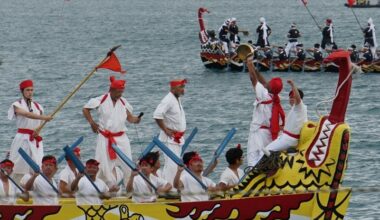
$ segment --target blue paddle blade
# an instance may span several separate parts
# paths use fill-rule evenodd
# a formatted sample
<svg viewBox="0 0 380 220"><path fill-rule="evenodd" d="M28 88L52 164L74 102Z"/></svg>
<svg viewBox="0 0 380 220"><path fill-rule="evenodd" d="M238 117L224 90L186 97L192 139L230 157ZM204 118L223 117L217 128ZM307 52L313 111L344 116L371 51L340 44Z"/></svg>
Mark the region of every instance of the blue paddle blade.
<svg viewBox="0 0 380 220"><path fill-rule="evenodd" d="M73 150L84 140L83 136L82 136L78 138L75 142L70 145L70 149ZM66 153L65 155L65 153L61 155L60 156L57 161L57 164L60 164L65 158Z"/></svg>
<svg viewBox="0 0 380 220"><path fill-rule="evenodd" d="M73 162L75 166L78 170L80 173L84 173L85 168L83 164L82 163L73 152L69 146L65 146L67 147L64 147L64 150L67 157Z"/></svg>
<svg viewBox="0 0 380 220"><path fill-rule="evenodd" d="M196 126L192 131L191 133L185 141L185 142L182 147L181 156L183 156L183 155L186 151L186 150L194 137L198 131L198 129Z"/></svg>
<svg viewBox="0 0 380 220"><path fill-rule="evenodd" d="M28 154L20 147L18 151L22 157L29 165L33 170L34 172L39 173L40 173L40 168L36 162L31 159L33 158L30 158Z"/></svg>
<svg viewBox="0 0 380 220"><path fill-rule="evenodd" d="M155 147L155 143L154 142L150 142L149 144L140 155L138 159L139 160L145 156L150 152L151 152L151 150Z"/></svg>

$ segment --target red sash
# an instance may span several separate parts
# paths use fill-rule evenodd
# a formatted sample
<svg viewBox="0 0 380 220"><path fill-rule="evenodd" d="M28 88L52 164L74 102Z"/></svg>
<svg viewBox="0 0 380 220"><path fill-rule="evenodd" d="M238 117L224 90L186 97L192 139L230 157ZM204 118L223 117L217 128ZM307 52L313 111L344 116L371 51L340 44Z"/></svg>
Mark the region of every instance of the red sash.
<svg viewBox="0 0 380 220"><path fill-rule="evenodd" d="M125 132L123 131L115 133L109 132L111 131L105 130L106 131L99 130L99 131L104 137L108 139L108 147L107 145L109 156L111 160L115 160L116 158L116 152L113 150L112 145L112 144L116 144L114 137L118 137L123 135Z"/></svg>
<svg viewBox="0 0 380 220"><path fill-rule="evenodd" d="M299 139L300 137L300 135L294 134L285 130L284 129L283 133L288 135L288 136L292 137L296 139Z"/></svg>
<svg viewBox="0 0 380 220"><path fill-rule="evenodd" d="M18 133L24 134L28 134L29 136L29 140L31 141L36 140L36 146L38 149L39 145L39 141L40 142L43 140L41 136L37 136L35 137L33 136L34 130L29 129L19 128L17 132Z"/></svg>
<svg viewBox="0 0 380 220"><path fill-rule="evenodd" d="M276 94L274 94L271 100L269 100L263 101L258 103L261 104L273 104L272 109L272 115L270 121L270 127L268 128L266 126L262 126L259 128L265 128L269 129L271 132L272 136L272 140L275 140L277 137L280 130L279 120L281 117L282 122L282 126L284 125L285 121L285 114L280 103L280 100L278 95Z"/></svg>
<svg viewBox="0 0 380 220"><path fill-rule="evenodd" d="M175 142L179 144L180 144L180 140L183 136L185 132L181 132L177 131L178 132L173 132L173 135L172 136Z"/></svg>

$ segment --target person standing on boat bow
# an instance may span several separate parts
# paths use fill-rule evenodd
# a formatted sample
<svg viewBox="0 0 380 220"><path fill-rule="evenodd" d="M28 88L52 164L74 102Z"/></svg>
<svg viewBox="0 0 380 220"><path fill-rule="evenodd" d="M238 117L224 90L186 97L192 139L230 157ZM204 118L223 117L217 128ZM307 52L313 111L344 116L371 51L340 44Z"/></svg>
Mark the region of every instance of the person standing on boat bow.
<svg viewBox="0 0 380 220"><path fill-rule="evenodd" d="M186 128L186 119L184 110L181 101L180 97L185 94L185 85L188 81L185 79L178 79L170 81L170 91L161 101L154 112L153 117L161 130L159 136L159 140L166 144L169 149L179 157L180 157L181 149L184 142L184 135ZM172 159L165 154L165 160L162 175L163 178L173 185L173 181L177 170L177 165L171 160Z"/></svg>
<svg viewBox="0 0 380 220"><path fill-rule="evenodd" d="M260 21L260 25L257 27L256 32L258 35L257 43L256 46L263 48L266 46L270 46L268 39L268 38L271 33L271 29L268 25L267 27L266 21L264 17L262 17L258 20Z"/></svg>
<svg viewBox="0 0 380 220"><path fill-rule="evenodd" d="M23 159L18 152L19 148L22 147L27 154L41 167L41 162L44 155L44 150L41 136L37 133L35 131L43 121L49 121L53 118L48 115L44 115L43 107L37 102L33 101L34 87L32 80L24 80L19 85L22 96L22 98L12 104L8 111L8 120L16 120L16 124L18 129L11 145L9 158L14 164L13 172L15 181L18 183L24 175L30 172L29 166Z"/></svg>
<svg viewBox="0 0 380 220"><path fill-rule="evenodd" d="M227 19L222 25L219 29L219 39L220 41L223 45L223 49L227 57L228 55L229 57L229 52L230 42L228 36L229 31L230 19Z"/></svg>
<svg viewBox="0 0 380 220"><path fill-rule="evenodd" d="M326 19L326 25L322 30L322 38L321 47L322 49L326 49L326 46L330 47L335 45L335 43L333 35L334 29L332 19Z"/></svg>
<svg viewBox="0 0 380 220"><path fill-rule="evenodd" d="M124 176L125 181L129 176L131 171L124 162L120 160L116 153L112 148L112 144L116 143L123 153L131 159L131 150L129 138L126 133L127 129L125 125L126 120L130 123L139 123L142 118L132 115L133 108L122 95L124 91L126 80L116 80L115 77L111 76L109 81L111 82L109 92L103 95L90 99L88 103L84 106L83 111L84 116L91 126L93 132L98 134L95 158L97 161L101 161L99 171L99 175L110 188L118 184L114 181L117 174L117 170L116 166L119 166L123 168ZM99 124L94 121L90 111L97 108L99 119Z"/></svg>
<svg viewBox="0 0 380 220"><path fill-rule="evenodd" d="M295 23L292 23L291 26L290 30L289 30L287 35L288 39L288 42L285 49L287 56L290 57L290 54L291 50L295 51L298 43L298 38L302 36L297 28Z"/></svg>
<svg viewBox="0 0 380 220"><path fill-rule="evenodd" d="M277 77L271 79L268 83L265 79L255 68L252 63L253 57L251 54L247 59L247 65L250 77L256 96L256 100L254 103L254 107L248 140L247 149L247 156L248 166L255 166L263 155L263 148L267 146L272 140L276 139L280 130L280 118L283 126L285 122L285 115L280 102L279 94L283 87L281 78Z"/></svg>
<svg viewBox="0 0 380 220"><path fill-rule="evenodd" d="M377 44L375 29L375 24L374 26L372 18L369 18L368 21L368 26L363 30L364 38L364 46L368 46L371 52L374 59L377 59L377 56L376 49L378 45Z"/></svg>

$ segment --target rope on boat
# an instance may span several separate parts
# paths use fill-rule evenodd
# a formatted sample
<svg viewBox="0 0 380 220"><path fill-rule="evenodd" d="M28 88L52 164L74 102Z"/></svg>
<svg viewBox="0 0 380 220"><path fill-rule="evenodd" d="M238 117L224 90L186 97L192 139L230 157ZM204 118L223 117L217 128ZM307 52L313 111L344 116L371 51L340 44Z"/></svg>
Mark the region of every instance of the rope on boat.
<svg viewBox="0 0 380 220"><path fill-rule="evenodd" d="M332 102L338 97L340 90L342 87L352 75L354 73L361 73L361 68L355 64L351 63L351 70L349 74L347 76L342 82L337 89L335 95L332 97L321 101L316 104L316 112L318 116L318 117L322 117L322 114L320 114L319 109L318 111L320 105L324 103L330 103ZM325 105L325 110L327 113L327 109L326 106L328 105Z"/></svg>
<svg viewBox="0 0 380 220"><path fill-rule="evenodd" d="M338 189L324 188L313 190L303 189L291 189L293 190L285 189L269 189L267 188L263 190L249 190L248 192L243 190L239 191L226 191L208 192L211 198L230 198L228 197L240 194L250 195L252 196L241 198L258 197L267 196L290 195L298 194L319 193L346 192L350 191L354 193L376 193L380 192L380 188L377 184L377 186L353 187L347 187L343 186ZM201 195L205 195L206 191L194 193L190 192L178 193L162 193L158 194L159 198L178 199L182 195L188 196ZM132 195L135 196L149 196L156 195L153 193L127 193L125 192L120 195L114 195L117 193L113 193L113 198L122 199L130 199ZM86 194L86 197L98 197L100 194ZM56 197L56 194L51 194L44 197ZM9 198L9 196L1 195L0 194L0 198ZM61 194L67 198L70 195L66 194ZM33 198L33 196L30 197Z"/></svg>

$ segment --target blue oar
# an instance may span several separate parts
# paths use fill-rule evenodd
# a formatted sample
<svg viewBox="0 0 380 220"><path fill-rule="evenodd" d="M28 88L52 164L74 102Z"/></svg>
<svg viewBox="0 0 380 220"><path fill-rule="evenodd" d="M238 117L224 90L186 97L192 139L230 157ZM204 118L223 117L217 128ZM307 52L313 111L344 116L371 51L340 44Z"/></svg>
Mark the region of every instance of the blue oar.
<svg viewBox="0 0 380 220"><path fill-rule="evenodd" d="M7 171L4 171L1 167L0 170L4 175L6 175L9 180L23 193L24 193L24 191L21 186L18 185L13 178L9 176L6 172Z"/></svg>
<svg viewBox="0 0 380 220"><path fill-rule="evenodd" d="M136 171L137 171L140 176L156 191L157 191L157 187L149 180L149 178L145 176L142 172L138 170L136 165L129 157L124 154L116 144L112 144L112 148L114 149L116 153L124 163L126 163L131 170Z"/></svg>
<svg viewBox="0 0 380 220"><path fill-rule="evenodd" d="M74 150L83 140L84 139L82 135L81 137L77 139L74 143L69 146L70 148L70 149ZM60 164L65 158L66 153L65 155L65 153L61 155L60 156L57 161L57 164Z"/></svg>
<svg viewBox="0 0 380 220"><path fill-rule="evenodd" d="M183 167L202 187L205 190L207 190L207 186L200 180L196 177L192 171L188 169L180 158L176 155L164 144L156 137L154 137L153 140L159 148L179 166Z"/></svg>
<svg viewBox="0 0 380 220"><path fill-rule="evenodd" d="M139 156L137 161L138 161L144 157L150 152L151 152L151 150L155 147L155 143L154 142L150 142L149 144L140 155L141 156Z"/></svg>
<svg viewBox="0 0 380 220"><path fill-rule="evenodd" d="M188 147L190 143L198 131L198 129L196 126L192 131L191 133L185 141L184 145L182 147L181 156L183 156L183 155L186 151L186 150Z"/></svg>
<svg viewBox="0 0 380 220"><path fill-rule="evenodd" d="M206 169L204 170L203 175L204 176L208 176L208 175L211 171L211 169L213 165L222 153L225 148L236 132L236 128L232 128L228 133L222 142L219 146L214 153L214 155L212 159Z"/></svg>
<svg viewBox="0 0 380 220"><path fill-rule="evenodd" d="M46 175L45 175L41 172L40 168L37 163L34 162L25 151L21 148L20 147L18 151L23 158L29 165L33 170L35 173L39 173L49 184L56 193L59 194L59 192L57 188L50 182Z"/></svg>
<svg viewBox="0 0 380 220"><path fill-rule="evenodd" d="M63 148L65 149L64 150L66 155L73 163L80 173L83 173L99 194L103 194L102 193L97 186L88 175L89 174L85 173L85 168L83 164L82 163L73 152L72 149L67 146Z"/></svg>

